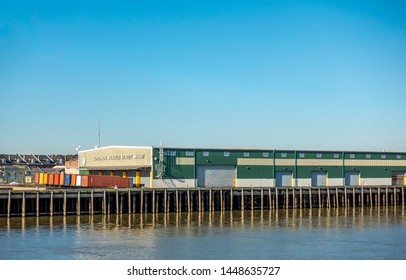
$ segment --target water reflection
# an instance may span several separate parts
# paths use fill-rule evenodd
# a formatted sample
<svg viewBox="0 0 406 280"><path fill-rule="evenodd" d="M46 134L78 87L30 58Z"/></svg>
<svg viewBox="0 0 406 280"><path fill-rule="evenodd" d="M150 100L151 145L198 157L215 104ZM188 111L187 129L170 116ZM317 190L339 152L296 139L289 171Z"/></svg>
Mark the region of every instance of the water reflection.
<svg viewBox="0 0 406 280"><path fill-rule="evenodd" d="M406 242L403 238L406 232L404 207L376 207L350 208L295 209L272 211L247 210L243 211L161 213L106 215L57 216L49 217L24 217L0 218L0 236L3 246L0 255L0 259L406 259Z"/></svg>

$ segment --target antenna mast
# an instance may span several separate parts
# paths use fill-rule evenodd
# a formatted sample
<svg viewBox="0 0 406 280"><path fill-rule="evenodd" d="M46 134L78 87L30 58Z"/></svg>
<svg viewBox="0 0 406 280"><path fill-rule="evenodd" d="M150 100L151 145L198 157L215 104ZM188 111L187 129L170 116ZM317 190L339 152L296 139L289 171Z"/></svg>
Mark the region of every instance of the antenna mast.
<svg viewBox="0 0 406 280"><path fill-rule="evenodd" d="M164 155L163 142L161 141L159 149L159 160L157 165L156 166L157 174L157 178L162 179L165 172L164 159Z"/></svg>

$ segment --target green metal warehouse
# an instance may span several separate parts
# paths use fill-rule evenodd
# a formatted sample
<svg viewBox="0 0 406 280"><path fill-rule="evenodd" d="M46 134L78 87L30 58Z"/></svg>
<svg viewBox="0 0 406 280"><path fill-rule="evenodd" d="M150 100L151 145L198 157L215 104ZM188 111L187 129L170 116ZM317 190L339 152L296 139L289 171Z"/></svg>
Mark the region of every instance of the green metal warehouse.
<svg viewBox="0 0 406 280"><path fill-rule="evenodd" d="M141 183L145 187L154 187L158 188L167 187L235 187L312 186L401 185L405 185L406 161L406 153L396 152L325 151L308 151L261 149L205 149L154 147L129 147L111 146L79 152L79 167L82 172L88 172L92 174L105 174L127 176L134 179L134 184ZM143 161L138 164L137 160Z"/></svg>

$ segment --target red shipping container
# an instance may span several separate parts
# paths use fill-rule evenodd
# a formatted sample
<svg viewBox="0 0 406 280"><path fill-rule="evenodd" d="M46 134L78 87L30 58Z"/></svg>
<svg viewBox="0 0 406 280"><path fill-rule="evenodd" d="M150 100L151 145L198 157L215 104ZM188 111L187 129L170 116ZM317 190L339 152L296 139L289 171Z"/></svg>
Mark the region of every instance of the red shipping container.
<svg viewBox="0 0 406 280"><path fill-rule="evenodd" d="M130 178L123 178L118 176L114 176L94 175L90 175L88 181L88 186L91 187L109 187L128 188L130 185Z"/></svg>

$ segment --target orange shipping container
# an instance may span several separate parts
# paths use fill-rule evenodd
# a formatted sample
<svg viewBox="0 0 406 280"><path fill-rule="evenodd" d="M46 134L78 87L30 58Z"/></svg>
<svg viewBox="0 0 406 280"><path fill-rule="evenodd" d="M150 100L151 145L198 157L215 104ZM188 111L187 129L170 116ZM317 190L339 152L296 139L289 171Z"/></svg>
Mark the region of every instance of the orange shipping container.
<svg viewBox="0 0 406 280"><path fill-rule="evenodd" d="M49 174L48 173L44 173L44 182L42 183L47 184L49 183Z"/></svg>
<svg viewBox="0 0 406 280"><path fill-rule="evenodd" d="M70 187L71 186L76 186L76 181L77 175L76 174L72 174L71 177Z"/></svg>
<svg viewBox="0 0 406 280"><path fill-rule="evenodd" d="M59 179L60 181L59 177L59 174L54 174L54 185L59 185Z"/></svg>
<svg viewBox="0 0 406 280"><path fill-rule="evenodd" d="M83 175L82 180L82 186L84 187L88 187L89 185L89 175Z"/></svg>
<svg viewBox="0 0 406 280"><path fill-rule="evenodd" d="M48 183L50 185L54 185L54 176L53 175L55 174L49 174L49 178Z"/></svg>
<svg viewBox="0 0 406 280"><path fill-rule="evenodd" d="M65 173L61 173L59 177L59 185L64 185L65 183Z"/></svg>
<svg viewBox="0 0 406 280"><path fill-rule="evenodd" d="M34 178L34 180L35 184L39 184L39 173L35 173Z"/></svg>

